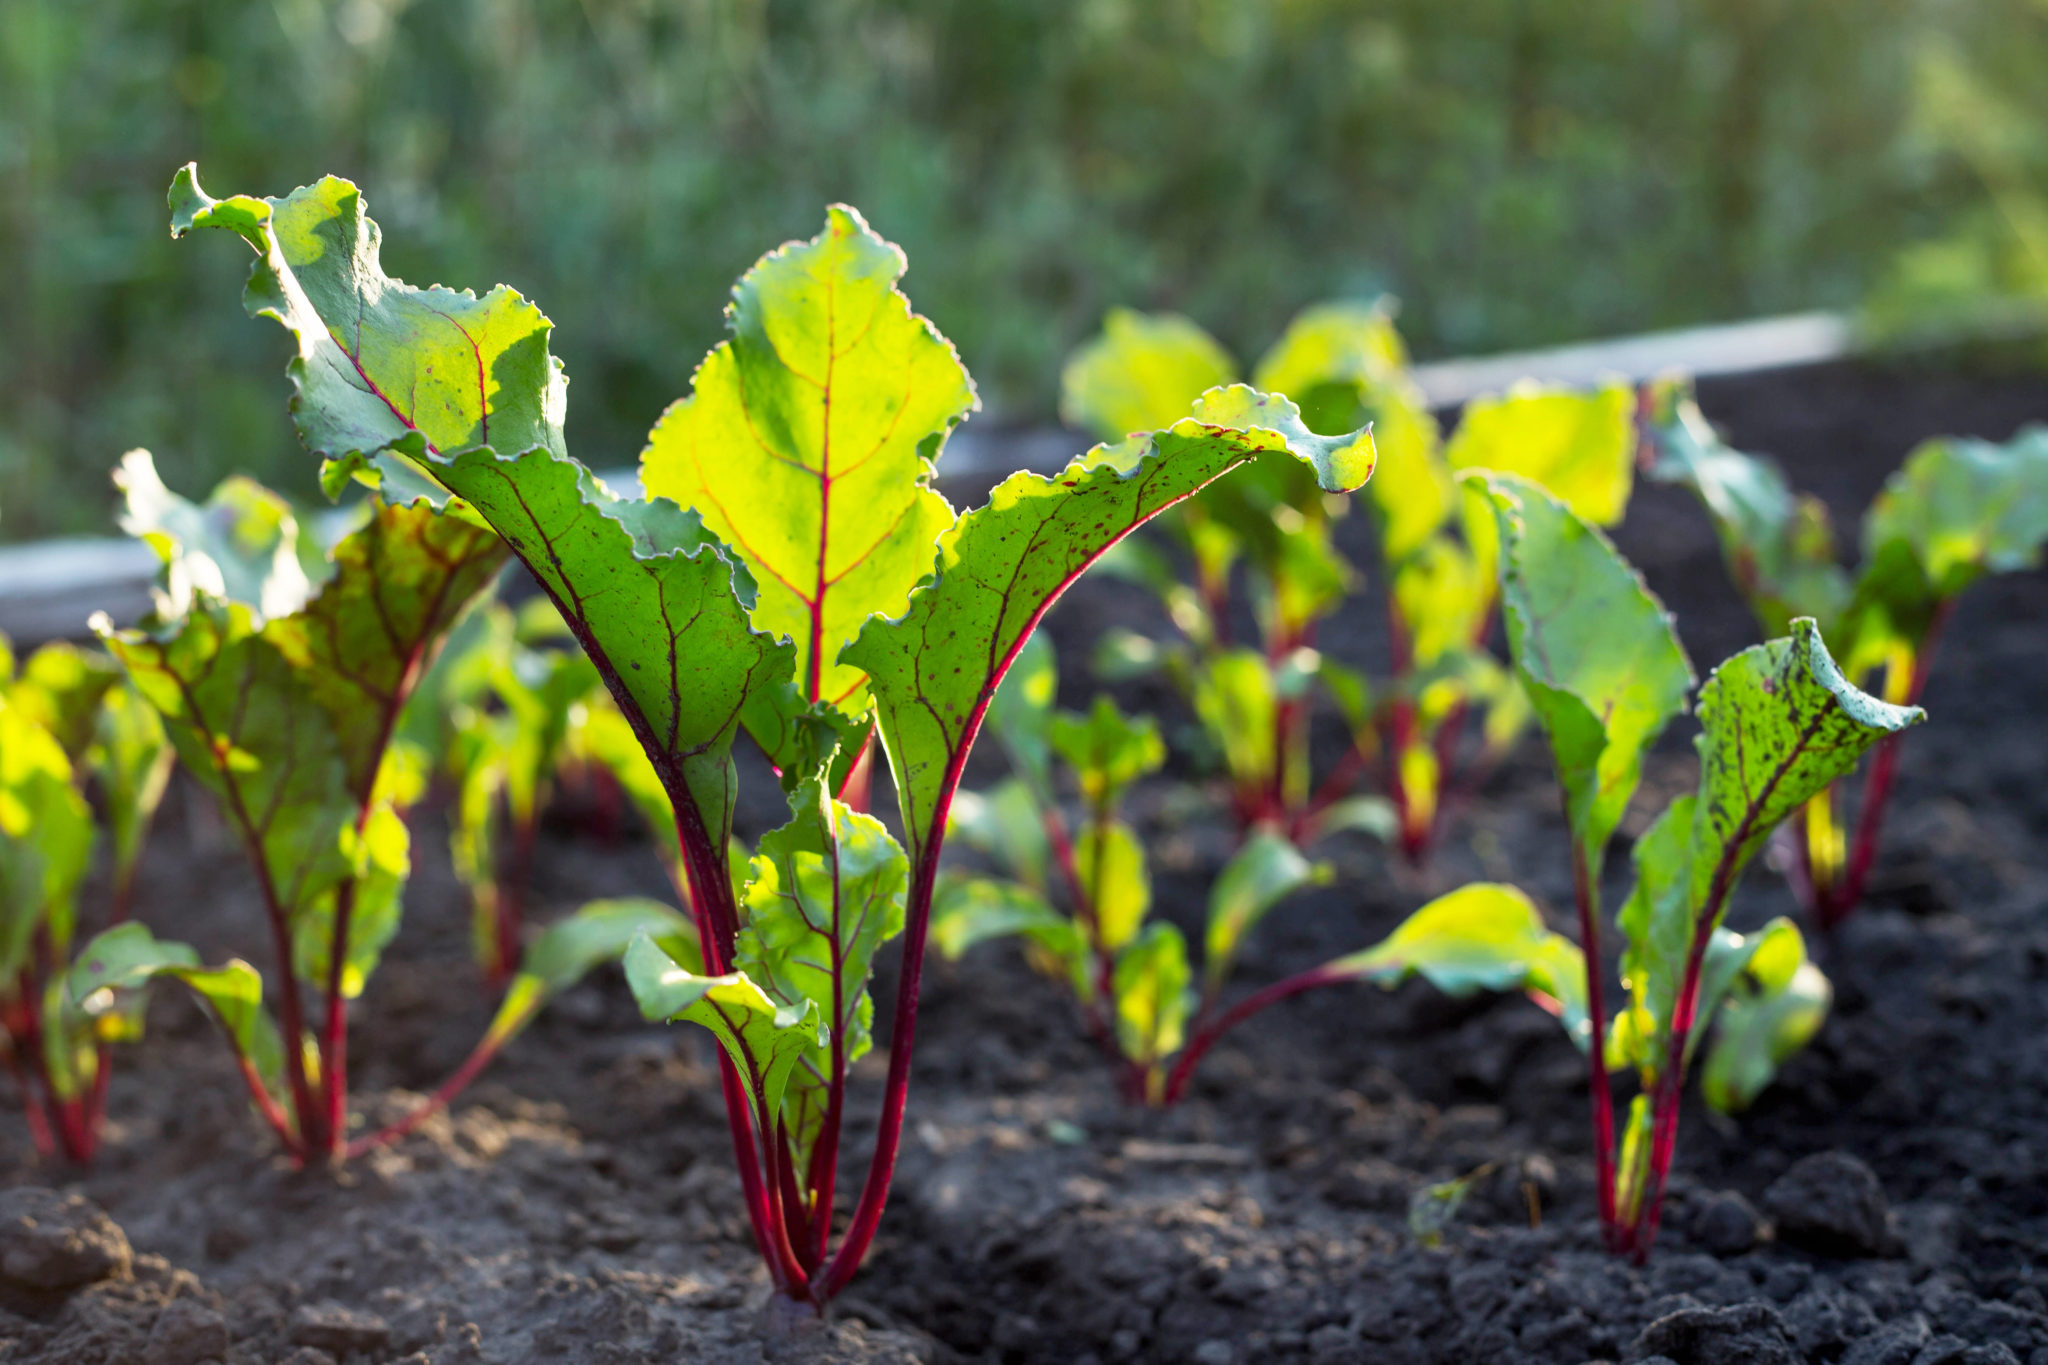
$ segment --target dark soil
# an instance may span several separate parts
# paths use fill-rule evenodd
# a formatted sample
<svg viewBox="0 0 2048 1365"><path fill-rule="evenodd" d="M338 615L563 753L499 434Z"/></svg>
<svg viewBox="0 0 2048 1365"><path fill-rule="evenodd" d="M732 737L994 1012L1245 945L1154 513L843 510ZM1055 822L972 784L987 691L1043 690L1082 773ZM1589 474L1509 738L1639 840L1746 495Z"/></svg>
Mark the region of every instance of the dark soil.
<svg viewBox="0 0 2048 1365"><path fill-rule="evenodd" d="M829 1327L772 1341L769 1358L861 1361L1590 1362L2048 1365L2048 990L2048 735L2037 716L2048 671L2048 576L1989 581L1963 602L1925 698L1933 721L1911 738L1871 903L1825 951L1839 1001L1821 1037L1737 1125L1688 1110L1665 1240L1644 1270L1607 1258L1594 1233L1582 1070L1555 1024L1520 999L1448 1001L1425 988L1332 990L1293 1000L1216 1050L1183 1107L1162 1115L1123 1107L1060 992L1000 947L928 970L908 1145L878 1248ZM610 977L569 993L445 1119L339 1175L287 1170L249 1114L223 1048L195 1008L166 994L145 1043L120 1059L102 1165L76 1181L37 1166L16 1121L0 1147L0 1183L81 1191L119 1223L136 1255L125 1271L87 1205L42 1217L79 1235L15 1246L26 1189L0 1195L0 1361L180 1362L716 1362L761 1360L765 1278L754 1262L705 1038L640 1022L621 983ZM2048 380L1841 366L1703 385L1706 410L1745 448L1772 451L1847 524L1914 442L1941 431L2000 437L2048 411ZM1430 895L1478 876L1517 881L1558 914L1571 899L1556 799L1533 741L1454 826L1428 875L1411 874L1362 841L1338 849L1339 884L1285 905L1264 925L1239 978L1246 988L1376 939ZM385 1118L459 1062L490 1012L467 961L463 905L430 818L420 823L408 922L361 1009L353 1049L363 1120ZM199 796L181 788L150 857L149 919L211 953L260 953L257 908L242 863ZM1702 669L1753 638L1703 517L1682 494L1642 487L1617 539L1670 604ZM1140 794L1163 911L1191 924L1228 839L1213 810L1164 785ZM558 835L549 841L535 903L565 909L590 896L662 887L650 850ZM1102 626L1149 610L1120 585L1083 583L1051 621L1071 666ZM1406 1213L1418 1189L1488 1167L1436 1250L1415 1244ZM1693 775L1687 732L1655 754L1628 835ZM1363 602L1325 641L1339 656L1378 661L1378 608ZM1794 909L1781 881L1759 868L1738 895L1739 925ZM755 833L776 819L767 802L743 810ZM1607 868L1611 894L1625 876L1625 846ZM880 1054L864 1066L872 1108ZM1090 685L1070 666L1070 703Z"/></svg>

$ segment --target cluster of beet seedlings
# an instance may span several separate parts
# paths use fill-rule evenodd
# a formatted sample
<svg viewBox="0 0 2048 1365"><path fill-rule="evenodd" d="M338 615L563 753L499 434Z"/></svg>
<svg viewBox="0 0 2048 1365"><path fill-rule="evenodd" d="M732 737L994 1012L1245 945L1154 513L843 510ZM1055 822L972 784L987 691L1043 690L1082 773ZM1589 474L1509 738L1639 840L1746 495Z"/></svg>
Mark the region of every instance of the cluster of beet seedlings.
<svg viewBox="0 0 2048 1365"><path fill-rule="evenodd" d="M565 451L565 380L539 309L503 285L481 297L389 279L358 190L332 177L279 199L207 197L189 166L171 187L172 232L225 227L257 251L245 303L291 333L292 417L343 512L300 521L283 498L236 478L196 505L165 488L142 451L122 461L123 525L164 559L153 616L132 631L95 620L105 653L55 643L0 671L0 1025L34 1139L47 1156L90 1160L114 1044L138 1035L150 982L181 980L217 1017L259 1113L294 1162L341 1162L399 1136L449 1100L562 989L616 959L648 1018L695 1021L715 1034L734 1153L757 1246L779 1296L821 1311L855 1274L881 1219L902 1134L923 957L1008 936L1071 993L1133 1102L1172 1104L1215 1039L1275 1001L1319 985L1423 977L1447 992L1521 990L1555 1015L1587 1059L1600 1220L1612 1249L1642 1259L1654 1244L1689 1070L1713 1107L1741 1110L1823 1023L1831 990L1789 919L1740 935L1720 923L1743 869L1772 843L1820 926L1852 910L1871 861L1899 746L1950 603L1980 575L2033 564L2048 529L2048 434L1927 444L1892 478L1865 521L1861 572L1840 567L1824 509L1713 435L1680 383L1579 392L1523 388L1469 405L1447 441L1420 398L1386 309L1333 304L1304 312L1242 385L1231 357L1186 319L1116 312L1065 373L1067 416L1106 439L1053 478L1017 473L962 516L931 485L946 436L978 403L954 350L897 290L905 259L842 206L817 237L769 253L736 285L723 342L648 438L638 498L616 496ZM1551 744L1576 882L1576 941L1511 885L1471 884L1425 905L1383 942L1232 1000L1227 978L1243 939L1286 895L1331 876L1309 853L1334 832L1364 831L1417 860L1531 721ZM1200 957L1151 907L1144 847L1120 814L1121 795L1166 758L1157 725L1101 698L1083 715L1055 710L1055 662L1032 631L1065 587L1094 564L1153 588L1172 631L1106 637L1094 665L1110 679L1158 669L1187 697L1227 782L1242 842L1213 885ZM378 1132L349 1132L348 1011L397 925L410 856L405 812L437 782L454 791L453 861L473 890L478 958L503 1003L467 1061L414 1112ZM273 969L208 964L128 916L135 865L174 758L212 793L250 857L268 914ZM1637 468L1696 490L1767 638L1697 680L1666 613L1599 529L1621 518ZM604 811L632 801L663 845L679 903L600 901L529 935L517 907L538 817L557 783L585 784ZM1612 922L1622 935L1618 1007L1602 970L1599 871L1651 743L1692 706L1700 777L1634 844L1635 886ZM1395 642L1390 674L1369 679L1317 651L1317 628L1359 584L1330 534L1356 489L1377 526ZM904 957L874 1155L858 1189L838 1189L848 1070L873 1044L872 963L900 935ZM735 738L744 729L780 777L791 817L750 851L734 836ZM75 905L103 823L113 852L112 923L79 947ZM1013 775L985 793L960 790L968 750L990 728ZM1309 723L1339 714L1352 742L1331 771L1310 771ZM509 556L546 594L518 613L489 599ZM894 777L901 841L868 808L877 747ZM1836 790L1876 750L1852 823ZM941 863L949 831L977 851L975 874ZM1612 1076L1634 1073L1634 1093L1617 1121ZM1164 541L1125 539L1169 508Z"/></svg>

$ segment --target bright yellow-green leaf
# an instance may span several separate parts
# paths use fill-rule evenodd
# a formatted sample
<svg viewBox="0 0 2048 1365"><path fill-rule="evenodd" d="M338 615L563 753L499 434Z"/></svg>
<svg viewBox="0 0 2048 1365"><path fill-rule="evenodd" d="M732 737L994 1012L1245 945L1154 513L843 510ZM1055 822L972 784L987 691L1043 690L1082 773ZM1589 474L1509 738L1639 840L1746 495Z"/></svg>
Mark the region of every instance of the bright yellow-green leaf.
<svg viewBox="0 0 2048 1365"><path fill-rule="evenodd" d="M1151 716L1126 717L1109 696L1099 693L1086 716L1063 712L1051 717L1050 741L1076 775L1084 801L1103 810L1114 806L1132 782L1161 768L1167 753L1155 721Z"/></svg>
<svg viewBox="0 0 2048 1365"><path fill-rule="evenodd" d="M1151 1065L1179 1050L1184 1040L1186 1023L1194 1004L1185 940L1179 929L1170 923L1153 923L1118 956L1113 974L1117 1038L1126 1056L1141 1065Z"/></svg>
<svg viewBox="0 0 2048 1365"><path fill-rule="evenodd" d="M1151 885L1143 846L1134 831L1120 820L1084 826L1074 839L1074 858L1084 892L1096 915L1100 944L1106 952L1115 952L1137 935L1151 904Z"/></svg>
<svg viewBox="0 0 2048 1365"><path fill-rule="evenodd" d="M928 572L935 539L955 519L952 509L931 485L932 464L947 433L977 405L972 382L951 346L895 286L907 266L901 251L875 234L853 208L835 204L817 238L784 246L762 258L735 286L727 320L734 336L710 353L695 374L692 395L671 407L652 431L640 468L646 492L698 510L709 529L747 561L759 589L751 619L764 632L790 637L796 647L798 681L807 699L831 701L858 715L861 673L834 661L871 614L900 615L910 589Z"/></svg>
<svg viewBox="0 0 2048 1365"><path fill-rule="evenodd" d="M1244 939L1277 903L1306 886L1328 883L1333 873L1327 865L1312 863L1289 842L1263 830L1252 834L1219 873L1209 895L1204 950L1204 977L1211 990L1224 980Z"/></svg>

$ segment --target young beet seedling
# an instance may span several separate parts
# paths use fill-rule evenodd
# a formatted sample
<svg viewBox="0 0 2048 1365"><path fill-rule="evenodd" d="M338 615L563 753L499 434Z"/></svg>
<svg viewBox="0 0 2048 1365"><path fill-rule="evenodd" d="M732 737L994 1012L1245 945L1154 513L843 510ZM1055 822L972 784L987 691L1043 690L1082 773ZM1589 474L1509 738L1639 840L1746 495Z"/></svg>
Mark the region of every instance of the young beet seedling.
<svg viewBox="0 0 2048 1365"><path fill-rule="evenodd" d="M1621 964L1627 1004L1609 1023L1600 947L1600 873L1605 849L1639 782L1643 752L1686 706L1694 675L1663 608L1600 532L1537 486L1511 475L1472 475L1467 485L1487 495L1499 521L1502 598L1514 665L1550 742L1567 813L1584 968L1588 1055L1599 1212L1604 1235L1613 1250L1645 1258L1654 1242L1676 1140L1684 1078L1710 1022L1721 1015L1705 1070L1706 1098L1724 1111L1742 1108L1768 1083L1777 1065L1810 1038L1827 1010L1829 991L1790 921L1778 920L1747 936L1721 928L1739 875L1780 824L1879 741L1923 719L1923 713L1868 697L1845 681L1810 618L1790 621L1790 634L1725 660L1699 691L1698 792L1676 798L1635 845L1636 886L1617 917L1626 942ZM1618 1145L1615 1138L1609 1072L1631 1066L1641 1082Z"/></svg>
<svg viewBox="0 0 2048 1365"><path fill-rule="evenodd" d="M1390 621L1392 674L1376 683L1316 650L1319 628L1359 585L1359 575L1332 544L1333 521L1347 508L1282 462L1268 461L1189 502L1171 522L1194 582L1185 585L1171 557L1133 541L1112 562L1162 596L1183 643L1164 652L1150 640L1122 632L1107 638L1097 666L1114 676L1163 665L1186 694L1231 779L1234 811L1242 827L1267 826L1304 848L1335 829L1355 828L1396 840L1412 862L1427 856L1454 790L1468 792L1510 747L1528 718L1522 695L1485 647L1495 611L1491 513L1459 500L1453 474L1464 467L1496 467L1537 477L1603 525L1618 519L1630 491L1632 438L1625 385L1579 394L1523 386L1470 404L1448 446L1406 366L1405 351L1385 307L1327 303L1301 313L1255 369L1259 388L1297 396L1312 430L1337 430L1372 420L1382 466L1365 499L1377 522ZM1114 310L1100 336L1075 353L1063 375L1063 410L1069 421L1108 437L1172 420L1206 387L1232 379L1236 366L1220 345L1186 318ZM1337 767L1318 778L1309 769L1308 730L1319 692L1328 695L1352 732L1352 744ZM1236 643L1231 634L1233 568L1241 563L1260 635L1255 648ZM1475 709L1485 712L1483 750L1461 778L1459 745L1466 718ZM1377 771L1384 797L1355 796L1361 777Z"/></svg>
<svg viewBox="0 0 2048 1365"><path fill-rule="evenodd" d="M627 718L671 805L697 932L695 942L642 936L626 953L628 978L649 1017L694 1020L716 1036L727 1114L752 1229L782 1302L822 1309L853 1277L880 1223L902 1132L923 955L948 810L970 748L1009 663L1062 590L1130 529L1267 450L1286 450L1311 463L1333 491L1362 484L1374 460L1369 437L1317 438L1290 405L1243 388L1215 391L1193 419L1082 457L1054 479L1016 474L980 509L958 518L929 482L946 434L974 405L973 387L951 348L896 289L904 258L848 208L832 208L821 236L770 252L735 287L729 340L698 367L693 393L661 419L642 461L646 499L618 499L562 449L563 377L546 347L551 323L502 285L481 298L387 279L358 190L333 178L279 199L208 199L189 167L172 188L178 227L231 226L259 252L250 302L295 333L296 416L306 444L335 470L451 491L498 531L552 599ZM905 937L879 1128L867 1176L835 1245L836 1182L848 1068L870 1045L869 969L883 942ZM782 774L792 820L765 837L737 887L728 863L736 778L731 746L743 725ZM871 728L887 747L908 849L832 792L848 789Z"/></svg>
<svg viewBox="0 0 2048 1365"><path fill-rule="evenodd" d="M1959 596L1984 575L2038 566L2048 533L2048 428L2029 427L2004 445L1954 438L1930 440L1915 449L1874 500L1862 523L1863 566L1853 577L1837 562L1827 508L1811 496L1795 494L1776 464L1731 449L1712 431L1683 382L1665 381L1646 388L1644 402L1656 455L1650 475L1691 487L1715 521L1727 566L1766 635L1780 634L1795 615L1814 618L1852 681L1882 670L1882 695L1893 704L1912 705L1924 690L1936 644ZM1820 928L1833 929L1859 905L1878 849L1884 811L1896 776L1900 740L1881 740L1862 788L1852 837L1845 832L1839 782L1819 790L1801 811L1789 864L1795 889Z"/></svg>
<svg viewBox="0 0 2048 1365"><path fill-rule="evenodd" d="M1009 757L1014 776L984 796L962 791L953 808L953 832L999 864L1009 880L947 875L934 900L932 939L950 959L989 939L1021 934L1035 963L1070 983L1091 1031L1119 1071L1125 1097L1153 1104L1166 1100L1167 1061L1180 1047L1190 1026L1207 1022L1240 941L1273 906L1297 889L1328 880L1328 869L1311 863L1283 838L1255 831L1217 877L1209 899L1203 983L1196 1001L1184 933L1171 922L1146 922L1153 897L1143 844L1119 811L1129 785L1164 764L1165 748L1151 719L1127 718L1104 696L1084 716L1053 710L1056 676L1052 647L1035 635L1014 664L990 708L988 722ZM1079 819L1071 825L1057 797L1055 754L1082 798Z"/></svg>
<svg viewBox="0 0 2048 1365"><path fill-rule="evenodd" d="M93 787L113 842L110 924L121 924L129 915L142 846L163 792L173 756L153 713L121 679L113 661L63 642L44 645L17 668L10 643L0 635L0 1043L39 1154L81 1165L93 1159L103 1122L111 1043L139 1038L143 1018L130 999L94 1018L71 1008L61 986L71 962L80 887L91 865L98 830L84 788Z"/></svg>
<svg viewBox="0 0 2048 1365"><path fill-rule="evenodd" d="M166 489L144 451L126 457L117 477L128 499L124 525L163 556L167 578L151 620L138 630L115 631L102 615L94 625L162 721L187 768L217 797L255 870L274 951L278 1020L263 1006L264 982L245 961L207 969L187 944L159 941L139 923L110 929L81 952L66 985L76 1008L98 1015L156 977L184 981L212 1008L235 1052L253 1102L295 1161L341 1160L408 1130L440 1106L528 1022L549 994L573 983L561 960L618 954L635 932L674 928L675 911L620 917L607 906L569 923L537 953L554 974L516 979L488 1035L448 1085L391 1128L349 1141L348 1005L361 991L397 925L409 863L409 837L402 812L424 787L425 756L393 740L412 690L457 616L490 585L505 557L494 533L463 516L373 499L327 561L303 554L297 521L285 501L245 480L232 480L199 507Z"/></svg>

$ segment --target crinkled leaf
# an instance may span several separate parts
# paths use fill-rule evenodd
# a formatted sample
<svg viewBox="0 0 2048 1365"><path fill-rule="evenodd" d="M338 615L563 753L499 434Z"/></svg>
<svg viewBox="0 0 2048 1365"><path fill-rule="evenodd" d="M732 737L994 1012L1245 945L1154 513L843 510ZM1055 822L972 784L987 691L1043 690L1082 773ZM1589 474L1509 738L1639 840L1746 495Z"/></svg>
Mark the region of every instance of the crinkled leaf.
<svg viewBox="0 0 2048 1365"><path fill-rule="evenodd" d="M1219 873L1209 895L1204 950L1204 978L1211 989L1223 982L1244 939L1277 903L1305 886L1327 883L1333 875L1329 866L1310 862L1289 842L1265 831L1253 832Z"/></svg>
<svg viewBox="0 0 2048 1365"><path fill-rule="evenodd" d="M94 828L91 812L75 785L73 766L54 735L0 695L0 980L11 981L24 963L38 930L46 930L57 954L67 950L74 922L77 891L90 865Z"/></svg>
<svg viewBox="0 0 2048 1365"><path fill-rule="evenodd" d="M123 1008L123 995L141 990L158 978L181 981L199 995L221 1027L245 1069L277 1099L284 1097L284 1058L281 1032L263 1004L263 981L255 968L237 958L217 967L202 966L197 952L186 944L156 939L145 925L131 922L106 930L83 946L66 977L66 997L71 1007L93 1017Z"/></svg>
<svg viewBox="0 0 2048 1365"><path fill-rule="evenodd" d="M660 949L687 969L701 972L695 929L687 917L672 907L642 896L589 901L570 915L550 925L526 947L517 972L509 982L486 1037L486 1044L501 1047L523 1030L547 1003L603 964L621 959L630 945L643 934L659 943Z"/></svg>
<svg viewBox="0 0 2048 1365"><path fill-rule="evenodd" d="M1686 385L1669 381L1652 389L1656 458L1649 470L1650 477L1687 486L1699 497L1713 521L1731 577L1743 593L1768 637L1783 635L1797 616L1814 616L1830 631L1850 599L1849 577L1835 559L1833 532L1824 506L1815 498L1796 494L1776 464L1729 448L1706 421Z"/></svg>
<svg viewBox="0 0 2048 1365"><path fill-rule="evenodd" d="M490 586L505 557L502 546L489 530L422 505L400 506L379 501L368 521L334 548L335 574L299 612L271 620L263 630L332 719L347 767L349 790L364 800L375 782L399 711L455 621Z"/></svg>
<svg viewBox="0 0 2048 1365"><path fill-rule="evenodd" d="M1126 717L1107 694L1099 694L1085 716L1061 711L1050 722L1050 742L1075 773L1083 798L1095 808L1107 809L1115 804L1130 784L1162 767L1167 754L1156 723L1150 716Z"/></svg>
<svg viewBox="0 0 2048 1365"><path fill-rule="evenodd" d="M432 451L448 456L481 445L516 454L537 448L562 453L567 379L547 349L552 323L532 304L502 284L481 297L436 286L420 289L383 274L380 232L355 185L332 176L275 200L241 196L218 201L204 193L190 164L175 177L169 196L173 237L204 226L227 228L242 237L259 254L243 298L251 317L272 317L293 333L298 349L287 370L296 391L291 407L302 440L312 453L332 463L326 478L332 494L345 474L374 467L388 478L403 469L387 451L418 460Z"/></svg>
<svg viewBox="0 0 2048 1365"><path fill-rule="evenodd" d="M1714 915L1713 930L1743 869L1783 820L1829 784L1848 773L1875 742L1925 719L1921 709L1888 705L1852 687L1835 666L1812 619L1800 618L1790 637L1751 647L1722 663L1701 689L1698 710L1703 732L1695 743L1702 759L1698 795L1678 798L1636 844L1637 884L1618 917L1629 942L1622 967L1635 1009L1647 1012L1635 1029L1647 1042L1646 1064L1657 1064L1701 914Z"/></svg>
<svg viewBox="0 0 2048 1365"><path fill-rule="evenodd" d="M984 942L1014 935L1025 935L1036 940L1064 938L1072 923L1035 891L1018 883L991 879L948 876L941 879L934 897L930 930L931 941L948 960L957 960L973 947Z"/></svg>
<svg viewBox="0 0 2048 1365"><path fill-rule="evenodd" d="M791 795L791 821L762 838L744 898L745 924L738 941L735 964L778 1001L788 1004L814 1003L826 1027L817 1046L806 1050L791 1078L779 1110L802 1169L807 1169L812 1145L825 1119L836 1051L848 1066L871 1047L872 1002L867 988L877 950L904 930L909 869L904 853L878 821L827 797L815 775Z"/></svg>
<svg viewBox="0 0 2048 1365"><path fill-rule="evenodd" d="M1173 314L1145 314L1117 307L1106 314L1102 333L1075 352L1062 372L1061 415L1068 424L1091 432L1104 441L1117 441L1128 433L1161 429L1185 417L1196 398L1209 388L1234 381L1238 372L1230 356L1207 332L1185 317Z"/></svg>
<svg viewBox="0 0 2048 1365"><path fill-rule="evenodd" d="M1537 716L1549 737L1573 832L1594 870L1640 779L1642 755L1684 707L1694 679L1691 666L1662 605L1601 532L1531 481L1497 476L1484 484L1495 511L1502 549L1502 602L1512 655Z"/></svg>
<svg viewBox="0 0 2048 1365"><path fill-rule="evenodd" d="M1184 936L1176 926L1162 922L1152 924L1117 957L1112 980L1118 1041L1126 1056L1142 1065L1150 1065L1178 1051L1184 1041L1186 1024L1195 1002Z"/></svg>
<svg viewBox="0 0 2048 1365"><path fill-rule="evenodd" d="M1448 995L1461 996L1483 991L1527 990L1560 1016L1569 1034L1583 1047L1588 1028L1584 995L1584 962L1578 946L1547 928L1538 909L1521 890L1504 884L1476 882L1439 897L1415 912L1377 946L1332 961L1323 970L1333 978L1372 981L1389 988L1417 974Z"/></svg>
<svg viewBox="0 0 2048 1365"><path fill-rule="evenodd" d="M287 615L302 607L323 575L309 575L301 551L302 532L289 501L249 478L234 475L218 484L204 504L196 504L169 489L160 479L149 452L137 449L125 454L112 479L124 497L120 529L150 545L164 563L164 583L158 594L158 614L173 618L186 610L195 591L247 605L263 618Z"/></svg>
<svg viewBox="0 0 2048 1365"><path fill-rule="evenodd" d="M629 719L681 817L702 823L708 848L722 848L728 840L736 785L730 754L743 707L756 691L788 684L793 646L753 631L746 610L752 583L728 561L697 515L666 500L617 500L578 461L540 450L507 459L482 449L436 465L437 475L505 538L557 604Z"/></svg>
<svg viewBox="0 0 2048 1365"><path fill-rule="evenodd" d="M1899 543L1911 549L1936 598L1954 597L1984 575L2037 567L2048 535L2048 427L2030 426L2005 444L1955 438L1932 440L1918 447L1886 482L1866 515L1863 530L1866 559L1875 559L1886 544Z"/></svg>
<svg viewBox="0 0 2048 1365"><path fill-rule="evenodd" d="M1370 475L1370 440L1283 435L1285 429L1304 430L1286 402L1222 393L1208 395L1211 421L1231 407L1279 424L1238 430L1186 420L1170 430L1093 451L1050 479L1022 472L1002 482L986 506L961 518L940 540L936 579L913 593L910 608L900 620L873 619L841 659L869 673L913 856L921 857L995 689L1016 653L1051 603L1101 553L1136 526L1263 450L1285 448L1313 464L1333 488Z"/></svg>
<svg viewBox="0 0 2048 1365"><path fill-rule="evenodd" d="M727 316L734 337L710 353L695 375L692 395L672 406L653 430L640 467L646 492L698 510L711 530L745 559L760 587L752 618L758 629L794 640L798 684L809 701L832 701L859 715L861 674L834 660L871 614L900 615L911 588L929 572L933 544L955 515L929 481L945 434L978 405L972 383L952 347L896 287L907 265L902 251L873 232L855 209L834 204L819 236L769 252L736 284Z"/></svg>
<svg viewBox="0 0 2048 1365"><path fill-rule="evenodd" d="M1136 936L1151 905L1151 884L1143 845L1129 825L1117 819L1085 825L1074 839L1074 858L1082 889L1095 916L1100 944L1106 952L1114 952Z"/></svg>
<svg viewBox="0 0 2048 1365"><path fill-rule="evenodd" d="M627 981L646 1019L691 1021L705 1026L724 1048L755 1106L757 1121L772 1123L781 1111L784 1093L792 1073L807 1052L826 1043L829 1034L814 1000L806 999L799 1004L778 1004L742 972L706 977L676 958L651 936L636 936L623 955Z"/></svg>

